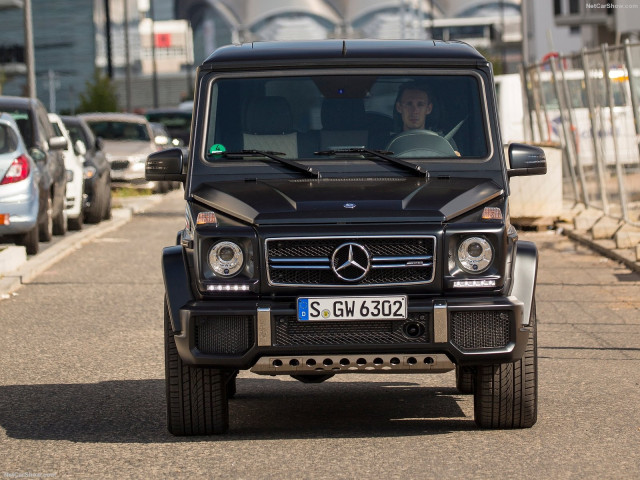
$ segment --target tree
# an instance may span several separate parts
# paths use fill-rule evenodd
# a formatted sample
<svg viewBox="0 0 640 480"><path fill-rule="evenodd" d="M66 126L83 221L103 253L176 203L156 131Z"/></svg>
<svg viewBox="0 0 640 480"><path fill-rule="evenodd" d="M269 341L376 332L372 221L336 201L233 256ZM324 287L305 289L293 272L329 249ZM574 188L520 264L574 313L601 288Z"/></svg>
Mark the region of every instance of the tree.
<svg viewBox="0 0 640 480"><path fill-rule="evenodd" d="M86 87L85 92L79 95L80 104L77 110L78 113L87 112L113 112L118 111L118 100L115 86L109 77L101 72L99 69L95 69L94 73L92 78L85 83Z"/></svg>

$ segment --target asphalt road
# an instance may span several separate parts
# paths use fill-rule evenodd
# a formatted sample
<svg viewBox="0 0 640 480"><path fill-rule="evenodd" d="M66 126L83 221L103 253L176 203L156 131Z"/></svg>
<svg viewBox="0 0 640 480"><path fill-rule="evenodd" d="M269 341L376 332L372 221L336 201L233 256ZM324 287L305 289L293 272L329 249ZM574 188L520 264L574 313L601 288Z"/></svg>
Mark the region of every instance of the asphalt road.
<svg viewBox="0 0 640 480"><path fill-rule="evenodd" d="M0 326L4 335L0 355L0 478L54 474L58 478L331 478L465 478L617 478L640 479L640 276L553 233L525 234L541 247L538 297L540 376L539 422L530 430L482 431L473 426L473 397L456 394L453 373L434 375L339 375L320 385L305 385L286 377L264 377L243 373L238 380L238 394L230 403L230 434L219 437L175 438L165 430L164 375L162 325L163 288L159 263L162 246L171 245L183 224L181 194L176 191L132 221L71 253L0 303Z"/></svg>

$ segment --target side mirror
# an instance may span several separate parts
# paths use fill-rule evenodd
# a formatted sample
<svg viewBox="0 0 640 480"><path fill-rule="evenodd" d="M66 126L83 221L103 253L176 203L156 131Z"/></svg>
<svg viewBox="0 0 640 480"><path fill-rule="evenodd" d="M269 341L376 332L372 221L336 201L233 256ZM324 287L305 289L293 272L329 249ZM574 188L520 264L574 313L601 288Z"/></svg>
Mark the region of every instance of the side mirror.
<svg viewBox="0 0 640 480"><path fill-rule="evenodd" d="M507 172L509 177L517 176L540 175L546 174L547 170L546 157L543 149L539 147L526 144L516 143L511 143L508 149L508 153L510 169Z"/></svg>
<svg viewBox="0 0 640 480"><path fill-rule="evenodd" d="M87 150L85 145L83 141L79 140L77 140L74 145L74 152L78 155L83 156L86 154Z"/></svg>
<svg viewBox="0 0 640 480"><path fill-rule="evenodd" d="M49 138L48 143L50 149L55 150L63 150L67 149L68 145L67 141L64 137L60 136L57 136Z"/></svg>
<svg viewBox="0 0 640 480"><path fill-rule="evenodd" d="M103 150L104 144L102 138L98 137L95 140L95 146L96 150Z"/></svg>
<svg viewBox="0 0 640 480"><path fill-rule="evenodd" d="M35 147L31 147L33 148L29 149L29 154L35 162L46 162L47 156L45 152L39 148Z"/></svg>
<svg viewBox="0 0 640 480"><path fill-rule="evenodd" d="M181 148L171 148L150 154L147 158L145 168L145 179L151 181L179 181L184 182L186 179L186 174L183 173L183 152Z"/></svg>

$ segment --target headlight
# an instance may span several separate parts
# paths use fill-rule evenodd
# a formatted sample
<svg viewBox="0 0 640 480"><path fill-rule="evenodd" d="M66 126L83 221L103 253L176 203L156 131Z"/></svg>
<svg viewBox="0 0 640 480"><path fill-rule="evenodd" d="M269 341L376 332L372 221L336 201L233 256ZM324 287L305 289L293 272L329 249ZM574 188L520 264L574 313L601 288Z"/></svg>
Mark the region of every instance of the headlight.
<svg viewBox="0 0 640 480"><path fill-rule="evenodd" d="M458 248L458 261L462 269L470 273L480 273L488 269L491 264L493 257L493 249L490 243L484 237L469 237L462 241Z"/></svg>
<svg viewBox="0 0 640 480"><path fill-rule="evenodd" d="M83 167L83 175L85 179L89 179L94 177L95 176L97 171L95 167L91 166L87 166Z"/></svg>
<svg viewBox="0 0 640 480"><path fill-rule="evenodd" d="M230 241L222 241L215 244L211 249L209 253L209 263L214 272L219 275L225 277L229 277L234 275L240 271L243 265L244 259L244 255L240 246Z"/></svg>

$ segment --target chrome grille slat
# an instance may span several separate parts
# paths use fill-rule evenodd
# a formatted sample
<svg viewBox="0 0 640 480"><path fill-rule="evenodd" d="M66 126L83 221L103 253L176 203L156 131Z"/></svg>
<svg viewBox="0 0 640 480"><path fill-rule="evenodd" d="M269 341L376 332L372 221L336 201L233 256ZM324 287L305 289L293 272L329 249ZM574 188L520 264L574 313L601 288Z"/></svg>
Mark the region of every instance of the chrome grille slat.
<svg viewBox="0 0 640 480"><path fill-rule="evenodd" d="M265 240L265 251L269 284L276 286L310 286L314 287L339 286L348 287L394 285L424 284L433 282L435 267L435 237L430 235L423 236L372 236L350 237L341 236L325 237L294 237L274 238ZM362 245L370 254L370 271L358 282L350 282L340 279L332 269L336 266L332 264L334 251L346 242L355 242Z"/></svg>

